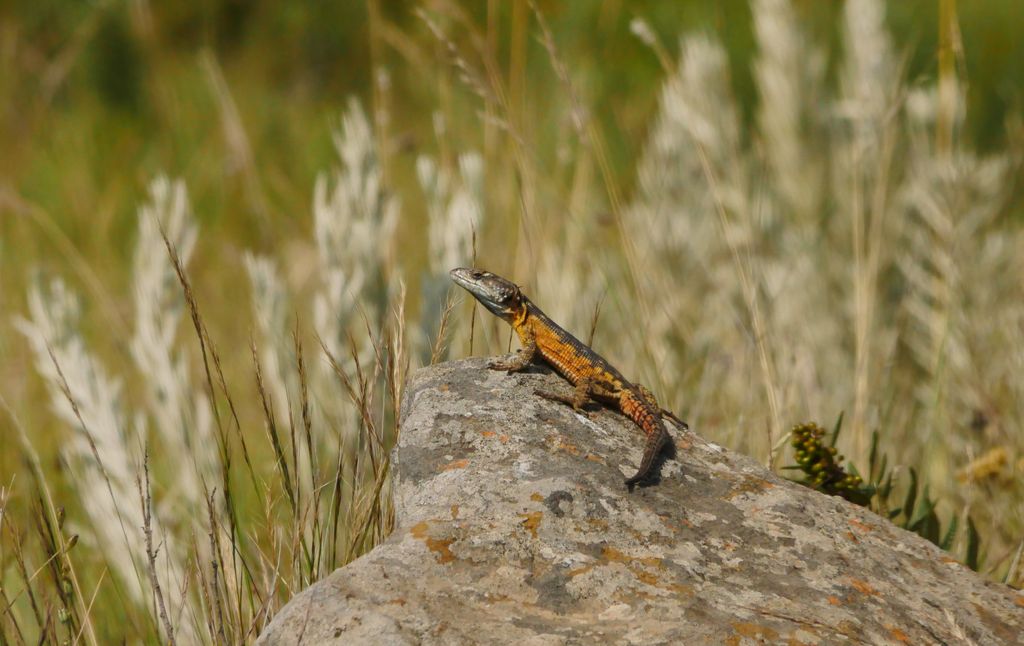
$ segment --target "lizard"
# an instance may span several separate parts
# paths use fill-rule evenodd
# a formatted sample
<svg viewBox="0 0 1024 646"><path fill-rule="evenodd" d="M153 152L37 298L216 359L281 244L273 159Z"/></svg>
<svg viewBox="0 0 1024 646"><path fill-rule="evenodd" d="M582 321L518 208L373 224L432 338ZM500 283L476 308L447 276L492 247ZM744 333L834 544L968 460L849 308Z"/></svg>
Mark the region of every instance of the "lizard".
<svg viewBox="0 0 1024 646"><path fill-rule="evenodd" d="M630 489L638 483L648 481L660 451L671 440L663 420L668 417L685 431L689 426L670 411L661 408L653 394L644 386L630 382L604 358L553 321L523 293L518 285L493 273L473 268L457 268L450 271L452 281L466 290L490 312L510 324L520 339L522 348L508 360L489 362L488 367L495 370L505 370L510 374L525 368L539 357L576 388L571 396L540 390L535 391L536 395L568 404L578 412L590 399L613 406L639 426L646 435L644 452L638 471L624 482Z"/></svg>

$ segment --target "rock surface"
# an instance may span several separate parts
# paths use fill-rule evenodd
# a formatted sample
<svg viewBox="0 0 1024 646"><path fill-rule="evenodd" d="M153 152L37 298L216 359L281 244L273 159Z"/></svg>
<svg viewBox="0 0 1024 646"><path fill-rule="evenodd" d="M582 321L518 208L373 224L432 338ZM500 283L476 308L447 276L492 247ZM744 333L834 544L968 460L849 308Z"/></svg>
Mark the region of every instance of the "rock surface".
<svg viewBox="0 0 1024 646"><path fill-rule="evenodd" d="M569 390L568 383L542 369L514 375L484 369L484 361L475 358L416 371L406 389L399 445L395 450L397 528L384 544L296 596L275 618L260 639L260 644L578 644L582 643L769 644L1020 644L1024 627L1024 596L1008 587L987 582L926 541L858 507L781 480L751 460L674 428L678 456L663 465L661 484L628 492L622 483L640 461L643 442L638 429L615 411L601 409L592 418L532 394L536 387Z"/></svg>

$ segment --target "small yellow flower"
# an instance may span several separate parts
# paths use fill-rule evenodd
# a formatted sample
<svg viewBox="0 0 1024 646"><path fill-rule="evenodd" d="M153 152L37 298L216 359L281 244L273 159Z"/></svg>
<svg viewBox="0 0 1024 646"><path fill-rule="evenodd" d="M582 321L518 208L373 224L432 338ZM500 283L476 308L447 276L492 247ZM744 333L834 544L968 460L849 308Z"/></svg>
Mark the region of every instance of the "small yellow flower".
<svg viewBox="0 0 1024 646"><path fill-rule="evenodd" d="M1008 453L1004 447L996 447L972 461L957 472L957 479L963 482L979 482L995 478L1003 475L1004 468L1008 462Z"/></svg>

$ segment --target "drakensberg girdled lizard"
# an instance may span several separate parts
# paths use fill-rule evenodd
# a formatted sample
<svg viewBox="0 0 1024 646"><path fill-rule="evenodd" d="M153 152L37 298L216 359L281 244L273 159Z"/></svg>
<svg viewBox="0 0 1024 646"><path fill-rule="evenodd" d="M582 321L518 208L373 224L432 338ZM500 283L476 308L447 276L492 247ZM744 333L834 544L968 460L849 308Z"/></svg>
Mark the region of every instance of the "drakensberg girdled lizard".
<svg viewBox="0 0 1024 646"><path fill-rule="evenodd" d="M643 386L629 382L609 362L550 319L512 282L492 273L472 268L455 268L449 273L453 281L468 291L492 313L510 324L520 339L523 348L510 360L491 362L489 368L511 372L521 370L538 356L576 387L573 396L537 391L537 395L570 404L578 411L590 398L614 406L638 425L648 436L638 473L624 482L630 487L649 478L659 453L670 439L663 421L664 415L686 429L687 425L672 413L661 408L651 392Z"/></svg>

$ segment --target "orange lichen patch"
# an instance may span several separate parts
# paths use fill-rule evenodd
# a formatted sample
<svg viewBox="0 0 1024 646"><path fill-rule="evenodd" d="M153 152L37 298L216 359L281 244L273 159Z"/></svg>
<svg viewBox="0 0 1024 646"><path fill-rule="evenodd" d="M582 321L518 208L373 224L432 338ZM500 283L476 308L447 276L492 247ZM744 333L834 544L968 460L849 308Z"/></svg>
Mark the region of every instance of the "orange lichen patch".
<svg viewBox="0 0 1024 646"><path fill-rule="evenodd" d="M642 593L642 591L625 588L618 588L612 595L610 599L616 603L620 603L632 607L638 603L638 600L651 599L649 595Z"/></svg>
<svg viewBox="0 0 1024 646"><path fill-rule="evenodd" d="M385 602L386 604L391 605L399 605L404 606L408 602L402 598L396 598Z"/></svg>
<svg viewBox="0 0 1024 646"><path fill-rule="evenodd" d="M820 643L820 633L809 625L803 624L790 634L786 642L788 646L811 646ZM799 634L802 633L815 641L807 642L800 639Z"/></svg>
<svg viewBox="0 0 1024 646"><path fill-rule="evenodd" d="M875 526L865 523L857 519L853 518L847 522L853 527L859 530L864 533L870 532L874 530Z"/></svg>
<svg viewBox="0 0 1024 646"><path fill-rule="evenodd" d="M537 512L521 513L517 515L523 518L522 524L531 534L535 540L537 537L537 530L542 518L544 512Z"/></svg>
<svg viewBox="0 0 1024 646"><path fill-rule="evenodd" d="M460 459L451 462L443 466L442 469L443 471L447 471L465 468L469 463L469 459Z"/></svg>
<svg viewBox="0 0 1024 646"><path fill-rule="evenodd" d="M635 605L638 600L646 600L653 601L662 599L658 595L639 589L621 589L612 596L616 602L628 605Z"/></svg>
<svg viewBox="0 0 1024 646"><path fill-rule="evenodd" d="M490 438L496 436L496 432L492 431L481 431L481 435L485 438Z"/></svg>
<svg viewBox="0 0 1024 646"><path fill-rule="evenodd" d="M1024 595L1018 595L1015 599L1014 601L1016 606L1024 607Z"/></svg>
<svg viewBox="0 0 1024 646"><path fill-rule="evenodd" d="M446 564L455 560L455 556L450 550L450 546L454 541L454 539L436 539L426 538L425 543L429 549L437 554L436 558L438 563L442 564Z"/></svg>
<svg viewBox="0 0 1024 646"><path fill-rule="evenodd" d="M845 531L845 536L851 541L855 543L859 543L859 539L856 536L852 531L847 531L846 533Z"/></svg>
<svg viewBox="0 0 1024 646"><path fill-rule="evenodd" d="M609 563L614 562L620 562L627 565L637 564L664 569L664 564L662 559L657 557L632 557L610 546L605 546L602 551L601 558Z"/></svg>
<svg viewBox="0 0 1024 646"><path fill-rule="evenodd" d="M736 634L725 640L726 644L734 645L739 645L743 637L756 640L760 643L764 643L767 641L774 641L778 639L778 632L770 627L747 622L733 622L731 625Z"/></svg>
<svg viewBox="0 0 1024 646"><path fill-rule="evenodd" d="M602 559L603 559L609 562L616 562L629 563L633 560L620 551L610 546L605 546L602 551Z"/></svg>
<svg viewBox="0 0 1024 646"><path fill-rule="evenodd" d="M450 389L450 384L444 383L446 384L442 384L439 386L439 390L443 392L448 392Z"/></svg>
<svg viewBox="0 0 1024 646"><path fill-rule="evenodd" d="M828 597L828 602L832 605L837 606L842 605L842 600L839 598L833 595Z"/></svg>
<svg viewBox="0 0 1024 646"><path fill-rule="evenodd" d="M586 522L596 528L604 530L608 529L608 523L606 519L600 518L588 518Z"/></svg>
<svg viewBox="0 0 1024 646"><path fill-rule="evenodd" d="M573 455L579 455L579 449L577 447L560 435L557 435L548 439L553 451L563 451Z"/></svg>
<svg viewBox="0 0 1024 646"><path fill-rule="evenodd" d="M834 631L849 638L851 641L863 643L862 634L863 630L863 626L850 620L842 620L834 627Z"/></svg>
<svg viewBox="0 0 1024 646"><path fill-rule="evenodd" d="M959 562L956 558L946 555L941 555L939 558L941 563L950 564L959 564Z"/></svg>
<svg viewBox="0 0 1024 646"><path fill-rule="evenodd" d="M451 544L454 543L454 539L435 539L428 536L429 529L429 525L427 521L423 521L411 527L410 532L414 538L422 540L428 549L436 553L437 563L446 564L455 560L455 556L449 549Z"/></svg>
<svg viewBox="0 0 1024 646"><path fill-rule="evenodd" d="M897 641L901 643L910 643L910 637L903 631L897 627L888 625L885 626L889 632L892 638Z"/></svg>
<svg viewBox="0 0 1024 646"><path fill-rule="evenodd" d="M849 581L851 586L863 594L870 595L877 595L879 594L868 582L852 578L850 578Z"/></svg>
<svg viewBox="0 0 1024 646"><path fill-rule="evenodd" d="M693 587L688 585L662 581L657 573L649 571L652 568L658 571L665 571L665 565L663 559L656 557L636 557L630 556L610 546L606 546L602 551L601 560L607 563L623 563L638 581L647 585L670 591L681 597L692 597L694 593ZM655 596L640 590L629 590L621 600L630 604L636 597L655 598ZM590 564L568 572L569 576L575 576L593 569L594 565Z"/></svg>
<svg viewBox="0 0 1024 646"><path fill-rule="evenodd" d="M503 434L499 436L499 441L504 444L507 444L509 441L509 437L507 434Z"/></svg>
<svg viewBox="0 0 1024 646"><path fill-rule="evenodd" d="M658 586L659 580L654 574L644 571L640 571L635 573L636 578L642 582L649 585L654 586Z"/></svg>
<svg viewBox="0 0 1024 646"><path fill-rule="evenodd" d="M725 496L724 500L731 500L738 496L750 493L759 493L775 487L775 484L763 478L751 477L746 477L743 482L733 489Z"/></svg>
<svg viewBox="0 0 1024 646"><path fill-rule="evenodd" d="M602 464L606 464L606 460L600 456L591 453L587 453L584 459Z"/></svg>
<svg viewBox="0 0 1024 646"><path fill-rule="evenodd" d="M591 570L595 567L594 564L589 564L568 571L567 576L571 578L587 572Z"/></svg>
<svg viewBox="0 0 1024 646"><path fill-rule="evenodd" d="M648 569L665 570L665 565L663 559L656 557L636 557L628 555L610 546L605 546L602 551L601 559L608 563L622 563L629 569L637 580L645 584L678 592L693 593L687 586L679 586L675 584L663 584L655 574Z"/></svg>
<svg viewBox="0 0 1024 646"><path fill-rule="evenodd" d="M540 493L536 492L535 491L532 495L531 493L530 499L537 502L543 502L544 498Z"/></svg>
<svg viewBox="0 0 1024 646"><path fill-rule="evenodd" d="M501 594L488 593L484 593L484 602L488 604L492 604L509 600L511 598L507 595Z"/></svg>
<svg viewBox="0 0 1024 646"><path fill-rule="evenodd" d="M457 505L452 505L451 508L451 515L452 519L457 519L459 511L459 506Z"/></svg>

